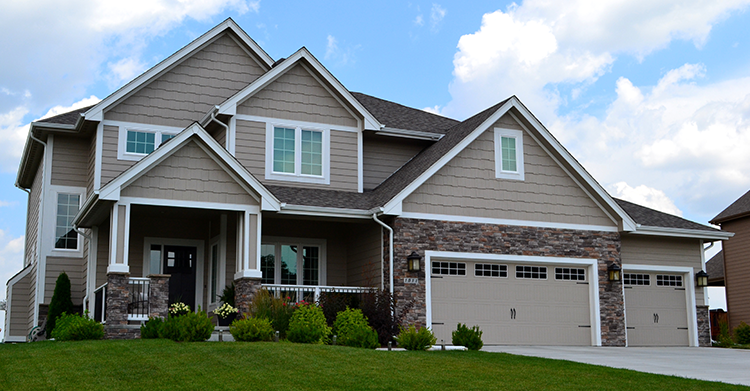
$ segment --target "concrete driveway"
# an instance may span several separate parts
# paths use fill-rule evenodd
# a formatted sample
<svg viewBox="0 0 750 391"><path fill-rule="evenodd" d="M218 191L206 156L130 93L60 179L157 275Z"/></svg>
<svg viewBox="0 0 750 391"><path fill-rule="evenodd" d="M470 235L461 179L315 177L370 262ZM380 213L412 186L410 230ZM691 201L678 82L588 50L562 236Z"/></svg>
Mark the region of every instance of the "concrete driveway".
<svg viewBox="0 0 750 391"><path fill-rule="evenodd" d="M681 347L673 348L601 347L560 347L538 346L486 346L481 350L491 352L503 352L513 354L572 361L590 364L621 368L644 372L744 385L750 386L750 350L710 348L697 348Z"/></svg>

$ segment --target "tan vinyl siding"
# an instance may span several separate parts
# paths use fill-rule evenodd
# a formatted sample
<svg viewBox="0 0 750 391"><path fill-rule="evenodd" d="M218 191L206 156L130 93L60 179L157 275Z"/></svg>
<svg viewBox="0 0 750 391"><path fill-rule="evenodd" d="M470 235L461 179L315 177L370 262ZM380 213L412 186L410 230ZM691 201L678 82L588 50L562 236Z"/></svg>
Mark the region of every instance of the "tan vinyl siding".
<svg viewBox="0 0 750 391"><path fill-rule="evenodd" d="M67 137L60 135L55 135L52 150L53 155L51 169L51 185L87 187L88 161L88 157L90 146L89 140L84 138Z"/></svg>
<svg viewBox="0 0 750 391"><path fill-rule="evenodd" d="M237 213L229 213L227 220L226 249L226 258L225 281L226 287L232 284L234 280L234 275L236 271L236 255L237 245L236 241L237 231Z"/></svg>
<svg viewBox="0 0 750 391"><path fill-rule="evenodd" d="M42 183L44 164L44 158L40 163L33 181L28 200L27 211L27 221L25 241L25 256L24 265L28 265L36 261L39 248L38 238L39 218L41 201Z"/></svg>
<svg viewBox="0 0 750 391"><path fill-rule="evenodd" d="M93 132L89 145L87 165L87 196L91 194L94 190L95 174L96 151L97 139L97 132Z"/></svg>
<svg viewBox="0 0 750 391"><path fill-rule="evenodd" d="M36 299L37 295L42 293L36 291L37 285L37 273L38 265L39 264L35 263L31 266L31 270L29 274L29 294L27 298L27 330L29 330L35 326L34 319L35 310L36 306Z"/></svg>
<svg viewBox="0 0 750 391"><path fill-rule="evenodd" d="M623 264L631 264L661 266L692 267L696 273L702 269L701 247L699 239L690 239L628 235L623 235L621 239L621 260ZM704 299L703 289L696 289L696 303L702 304Z"/></svg>
<svg viewBox="0 0 750 391"><path fill-rule="evenodd" d="M242 114L266 117L345 126L358 127L358 122L348 110L330 93L302 66L298 64L287 71L280 77L248 99L237 106L237 113Z"/></svg>
<svg viewBox="0 0 750 391"><path fill-rule="evenodd" d="M222 102L259 77L265 71L231 38L225 34L214 41L132 95L106 112L105 119L168 126L185 127L194 121L200 120L211 107Z"/></svg>
<svg viewBox="0 0 750 391"><path fill-rule="evenodd" d="M46 260L46 274L44 298L43 304L49 304L53 294L56 282L60 274L64 271L68 276L71 283L71 297L74 305L81 305L83 297L81 288L85 283L85 274L81 274L81 263L84 262L83 258L53 257L48 256Z"/></svg>
<svg viewBox="0 0 750 391"><path fill-rule="evenodd" d="M119 128L115 126L104 126L102 140L102 153L101 176L101 185L104 186L121 173L136 163L136 161L122 160L118 160L118 146Z"/></svg>
<svg viewBox="0 0 750 391"><path fill-rule="evenodd" d="M380 287L381 279L381 267L382 263L380 260L382 253L382 230L380 226L369 225L357 230L353 230L350 235L349 246L347 253L347 284L355 286L363 286Z"/></svg>
<svg viewBox="0 0 750 391"><path fill-rule="evenodd" d="M335 190L358 191L357 149L357 134L353 132L330 130L330 185L280 181L265 179L266 143L265 145L266 124L260 122L237 120L236 130L236 137L235 156L245 168L265 185L276 185L294 187L315 188Z"/></svg>
<svg viewBox="0 0 750 391"><path fill-rule="evenodd" d="M97 253L96 276L95 288L97 288L106 282L107 282L107 269L109 261L110 231L110 222L107 220L99 226L97 241Z"/></svg>
<svg viewBox="0 0 750 391"><path fill-rule="evenodd" d="M126 196L190 201L227 203L249 205L259 205L257 201L202 149L195 142L191 141L122 190L122 195Z"/></svg>
<svg viewBox="0 0 750 391"><path fill-rule="evenodd" d="M616 225L605 213L557 163L526 133L523 137L525 180L521 181L495 178L494 127L521 129L513 119L505 116L492 126L437 172L403 202L403 211L412 212L558 223L612 226Z"/></svg>
<svg viewBox="0 0 750 391"><path fill-rule="evenodd" d="M29 272L12 285L12 295L8 297L7 306L10 312L10 317L7 321L9 328L5 333L6 336L25 336L29 330L27 317L29 306L30 282L35 276ZM8 311L5 315L8 316Z"/></svg>
<svg viewBox="0 0 750 391"><path fill-rule="evenodd" d="M224 127L218 126L216 131L215 129L215 131L211 133L212 137L223 147L226 149L227 148L226 141L226 130Z"/></svg>
<svg viewBox="0 0 750 391"><path fill-rule="evenodd" d="M82 276L82 280L80 286L81 297L82 299L86 296L87 282L88 274L87 274L89 258L89 242L87 238L83 238L83 256L82 261L80 266L81 268L80 275ZM70 287L73 289L75 287Z"/></svg>
<svg viewBox="0 0 750 391"><path fill-rule="evenodd" d="M745 218L721 223L722 230L735 233L734 237L722 242L722 247L724 252L726 296L729 313L729 319L730 327L735 328L742 322L750 324L750 289L747 282L750 277L750 218Z"/></svg>
<svg viewBox="0 0 750 391"><path fill-rule="evenodd" d="M363 141L363 189L373 189L381 183L421 151L430 144L424 141L389 137L366 136Z"/></svg>

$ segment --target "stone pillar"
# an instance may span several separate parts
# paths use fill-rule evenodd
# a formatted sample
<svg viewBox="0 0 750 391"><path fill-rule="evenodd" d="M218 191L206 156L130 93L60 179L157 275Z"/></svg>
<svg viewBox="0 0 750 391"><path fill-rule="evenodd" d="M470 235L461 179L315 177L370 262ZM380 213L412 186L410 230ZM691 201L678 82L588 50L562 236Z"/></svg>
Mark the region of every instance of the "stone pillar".
<svg viewBox="0 0 750 391"><path fill-rule="evenodd" d="M600 260L599 263L599 287L601 339L602 346L626 346L626 330L624 314L624 301L622 281L609 281L608 273L607 269L609 264Z"/></svg>
<svg viewBox="0 0 750 391"><path fill-rule="evenodd" d="M261 280L254 278L241 278L235 280L235 304L238 310L238 317L244 314L249 314L250 310L250 304L256 294L261 288Z"/></svg>
<svg viewBox="0 0 750 391"><path fill-rule="evenodd" d="M128 338L126 329L128 324L127 316L128 310L128 304L130 301L130 293L128 287L128 280L129 274L125 273L107 273L106 300L106 318L105 337L108 339L121 339Z"/></svg>
<svg viewBox="0 0 750 391"><path fill-rule="evenodd" d="M710 315L709 311L709 307L704 305L696 306L697 323L698 341L700 347L710 347L711 345Z"/></svg>
<svg viewBox="0 0 750 391"><path fill-rule="evenodd" d="M149 275L146 277L150 278L149 297L149 303L150 307L149 312L149 317L152 318L158 317L166 320L168 314L169 298L169 279L171 275L158 274L156 275Z"/></svg>

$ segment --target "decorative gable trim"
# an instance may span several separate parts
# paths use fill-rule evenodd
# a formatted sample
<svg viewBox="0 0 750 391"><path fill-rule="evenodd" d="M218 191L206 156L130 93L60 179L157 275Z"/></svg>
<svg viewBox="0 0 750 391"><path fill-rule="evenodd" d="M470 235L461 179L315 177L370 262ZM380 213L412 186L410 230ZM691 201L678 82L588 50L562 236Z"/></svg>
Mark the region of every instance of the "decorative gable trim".
<svg viewBox="0 0 750 391"><path fill-rule="evenodd" d="M622 221L622 231L636 231L636 223L584 169L570 154L525 107L514 95L466 137L394 197L383 206L384 214L402 215L402 202L443 167L487 130L512 108L516 108L532 125L534 129L562 158L573 169L604 203L617 213L617 217ZM608 213L607 209L602 206L575 177L545 148L543 144L539 143L545 150L581 188L610 218L615 224L619 224L616 218ZM524 129L532 138L536 137L519 121Z"/></svg>
<svg viewBox="0 0 750 391"><path fill-rule="evenodd" d="M232 31L242 41L241 48L245 45L251 49L257 57L263 61L263 64L258 64L267 69L271 69L274 60L230 18L229 18L198 38L155 66L145 72L94 106L83 114L86 120L102 121L104 110L121 100L134 93L172 68L194 53L197 50L213 41L227 31Z"/></svg>
<svg viewBox="0 0 750 391"><path fill-rule="evenodd" d="M237 115L237 106L273 82L298 63L310 72L312 76L338 100L355 118L359 116L351 112L348 106L355 108L356 112L364 118L364 129L373 130L379 130L383 127L379 122L312 54L304 46L302 48L273 68L268 72L231 97L219 106L219 113L233 116ZM331 91L318 77L324 79L336 91Z"/></svg>
<svg viewBox="0 0 750 391"><path fill-rule="evenodd" d="M120 191L179 150L191 140L201 140L198 144L206 153L255 198L259 195L262 210L279 211L281 202L271 193L221 146L198 124L194 123L168 142L141 160L105 186L98 193L98 199L104 201L118 201L120 197ZM80 214L74 220L79 220ZM88 209L84 207L82 211Z"/></svg>

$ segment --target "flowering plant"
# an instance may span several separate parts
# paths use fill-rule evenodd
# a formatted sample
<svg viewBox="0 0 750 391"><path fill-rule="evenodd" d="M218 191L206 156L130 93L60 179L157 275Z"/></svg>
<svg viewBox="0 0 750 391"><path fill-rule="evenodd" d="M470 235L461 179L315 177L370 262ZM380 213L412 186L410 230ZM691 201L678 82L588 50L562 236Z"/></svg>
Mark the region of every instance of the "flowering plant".
<svg viewBox="0 0 750 391"><path fill-rule="evenodd" d="M170 315L175 316L179 316L187 314L191 312L190 307L184 303L180 302L176 302L178 303L174 303L170 306L169 311Z"/></svg>
<svg viewBox="0 0 750 391"><path fill-rule="evenodd" d="M234 307L227 303L224 303L213 312L218 316L223 319L225 319L231 315L234 314L238 313L238 309Z"/></svg>

